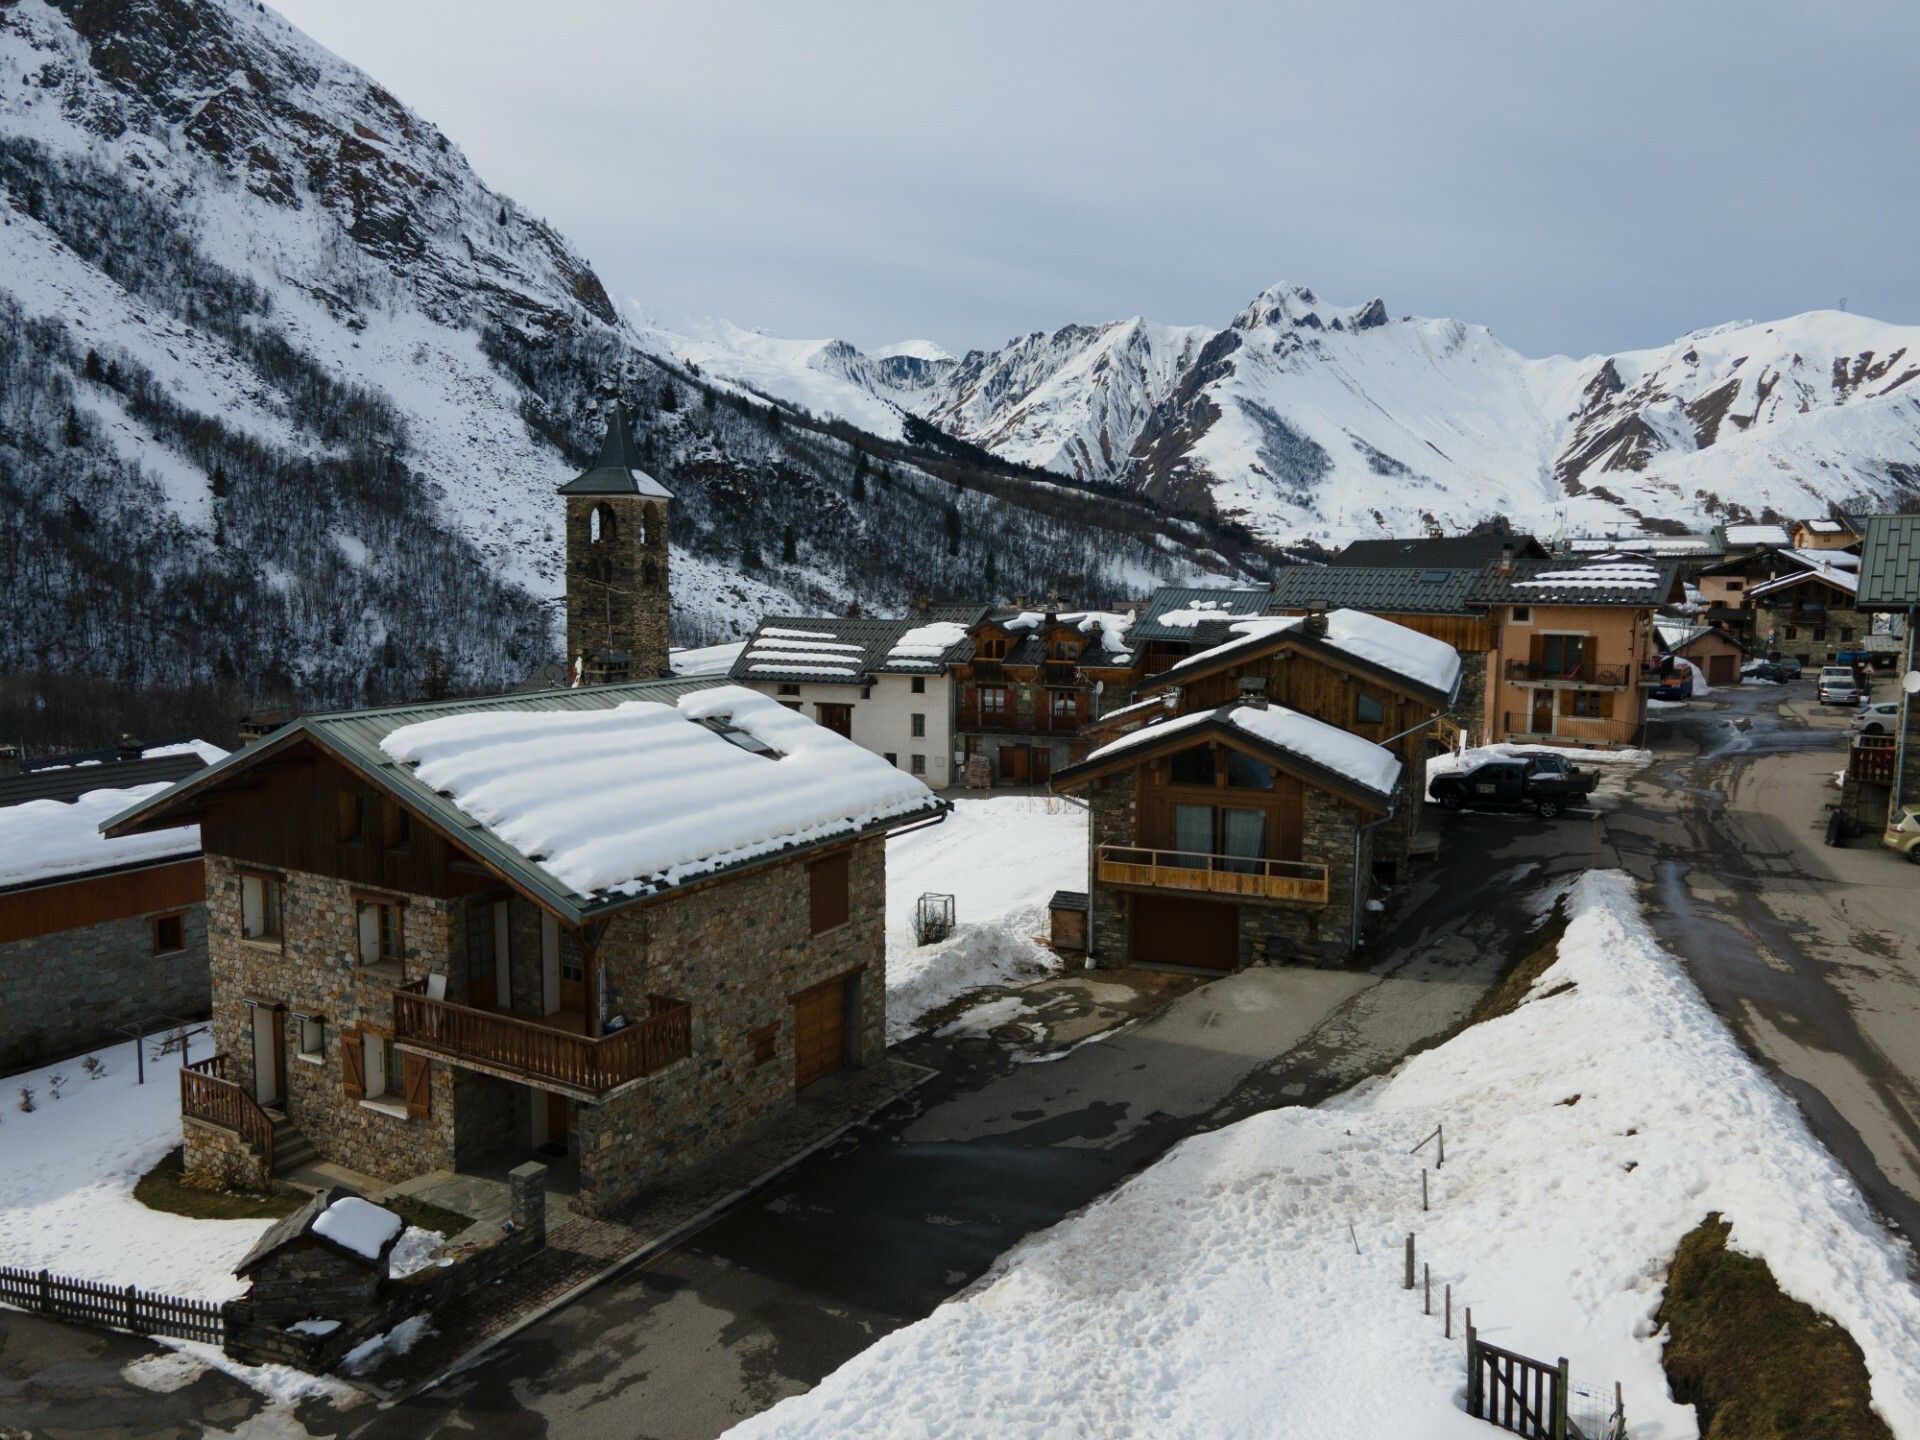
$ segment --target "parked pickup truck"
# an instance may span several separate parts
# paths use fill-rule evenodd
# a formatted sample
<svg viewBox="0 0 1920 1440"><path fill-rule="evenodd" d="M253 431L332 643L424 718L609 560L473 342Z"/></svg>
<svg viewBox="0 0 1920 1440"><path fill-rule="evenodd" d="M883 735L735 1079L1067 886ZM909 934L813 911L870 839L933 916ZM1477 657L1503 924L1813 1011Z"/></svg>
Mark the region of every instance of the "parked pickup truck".
<svg viewBox="0 0 1920 1440"><path fill-rule="evenodd" d="M1526 756L1487 760L1471 768L1437 776L1429 783L1429 798L1445 808L1530 809L1547 820L1555 817L1570 805L1582 802L1597 786L1597 774L1570 765L1559 756Z"/></svg>

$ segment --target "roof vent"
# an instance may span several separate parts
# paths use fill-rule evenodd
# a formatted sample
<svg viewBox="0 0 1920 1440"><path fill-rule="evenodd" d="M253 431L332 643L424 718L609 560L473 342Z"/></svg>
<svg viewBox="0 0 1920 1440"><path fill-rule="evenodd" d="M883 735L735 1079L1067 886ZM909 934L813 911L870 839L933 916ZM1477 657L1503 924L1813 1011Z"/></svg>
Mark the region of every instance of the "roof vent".
<svg viewBox="0 0 1920 1440"><path fill-rule="evenodd" d="M1328 604L1325 599L1308 599L1305 615L1301 627L1302 634L1317 637L1325 637L1327 630Z"/></svg>

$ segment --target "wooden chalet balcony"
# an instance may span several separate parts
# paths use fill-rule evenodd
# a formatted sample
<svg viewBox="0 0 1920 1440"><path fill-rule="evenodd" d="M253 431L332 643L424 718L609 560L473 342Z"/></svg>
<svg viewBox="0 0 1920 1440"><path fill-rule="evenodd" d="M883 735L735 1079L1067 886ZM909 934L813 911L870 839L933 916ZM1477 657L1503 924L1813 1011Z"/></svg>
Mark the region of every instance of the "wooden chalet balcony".
<svg viewBox="0 0 1920 1440"><path fill-rule="evenodd" d="M1516 660L1507 661L1505 675L1507 682L1594 689L1621 689L1631 687L1636 681L1635 668L1629 665L1600 665L1586 658L1576 667L1564 668L1551 667L1539 660Z"/></svg>
<svg viewBox="0 0 1920 1440"><path fill-rule="evenodd" d="M1637 744L1640 738L1640 724L1623 719L1556 714L1537 716L1530 712L1505 712L1503 733L1489 738L1497 740L1560 742L1571 746L1622 747Z"/></svg>
<svg viewBox="0 0 1920 1440"><path fill-rule="evenodd" d="M1309 863L1137 847L1107 845L1098 848L1098 878L1106 883L1147 888L1196 892L1261 900L1325 905L1330 893L1328 866Z"/></svg>
<svg viewBox="0 0 1920 1440"><path fill-rule="evenodd" d="M1045 711L1031 715L1023 715L1015 711L985 711L963 705L958 712L957 730L1022 734L1077 735L1086 722L1079 714L1055 715Z"/></svg>
<svg viewBox="0 0 1920 1440"><path fill-rule="evenodd" d="M651 1014L621 1030L599 1037L553 1027L540 1021L428 998L423 980L393 991L393 1036L395 1043L473 1069L571 1093L592 1100L665 1068L691 1054L691 1006L682 1000L650 996Z"/></svg>
<svg viewBox="0 0 1920 1440"><path fill-rule="evenodd" d="M1007 673L1005 664L999 659L976 658L967 662L971 678L992 682L1003 681Z"/></svg>
<svg viewBox="0 0 1920 1440"><path fill-rule="evenodd" d="M1046 660L1041 665L1041 684L1058 687L1075 687L1085 683L1076 661Z"/></svg>
<svg viewBox="0 0 1920 1440"><path fill-rule="evenodd" d="M1897 738L1892 735L1861 735L1852 736L1849 752L1848 774L1853 779L1879 785L1891 786L1897 750Z"/></svg>

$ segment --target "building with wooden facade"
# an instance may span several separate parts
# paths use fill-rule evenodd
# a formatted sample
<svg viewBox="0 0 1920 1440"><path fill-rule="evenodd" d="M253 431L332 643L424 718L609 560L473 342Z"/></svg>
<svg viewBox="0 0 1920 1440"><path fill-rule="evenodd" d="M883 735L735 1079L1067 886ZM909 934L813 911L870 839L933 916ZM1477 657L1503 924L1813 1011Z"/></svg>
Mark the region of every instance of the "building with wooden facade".
<svg viewBox="0 0 1920 1440"><path fill-rule="evenodd" d="M206 851L215 1056L182 1075L188 1174L212 1183L262 1184L292 1148L392 1181L439 1169L498 1169L538 1153L577 1170L580 1208L601 1214L776 1114L800 1087L882 1056L885 1036L884 833L945 810L921 782L767 697L711 678L598 686L307 717L119 816L107 833L126 838L197 823Z"/></svg>
<svg viewBox="0 0 1920 1440"><path fill-rule="evenodd" d="M1740 683L1742 666L1749 654L1734 634L1719 626L1655 621L1655 633L1660 653L1685 660L1698 669L1705 683L1713 687L1732 686Z"/></svg>
<svg viewBox="0 0 1920 1440"><path fill-rule="evenodd" d="M100 822L206 766L194 746L180 746L150 754L107 752L0 778L0 1071L29 1067L126 1038L120 1027L204 1017L209 1005L204 879L198 832L190 824L120 841L99 835Z"/></svg>
<svg viewBox="0 0 1920 1440"><path fill-rule="evenodd" d="M1115 612L1016 609L988 611L973 624L950 664L956 690L955 736L961 763L971 769L978 760L997 783L1045 785L1054 773L1087 753L1081 730L1108 710L1127 703L1129 687L1139 675L1139 665L1127 637L1133 617Z"/></svg>
<svg viewBox="0 0 1920 1440"><path fill-rule="evenodd" d="M1486 609L1497 633L1492 676L1488 690L1486 732L1493 739L1603 747L1637 746L1644 738L1647 690L1662 680L1652 622L1656 611L1684 600L1677 560L1601 555L1565 560L1506 559L1491 567L1475 591L1474 603Z"/></svg>
<svg viewBox="0 0 1920 1440"><path fill-rule="evenodd" d="M806 715L940 790L961 779L962 754L955 738L956 684L949 667L965 653L971 627L986 615L986 606L928 606L900 619L774 616L763 619L730 668L730 678Z"/></svg>
<svg viewBox="0 0 1920 1440"><path fill-rule="evenodd" d="M1852 551L1838 548L1775 551L1775 576L1748 587L1744 602L1754 615L1752 631L1758 648L1771 655L1794 656L1805 668L1834 664L1838 652L1862 649L1871 630L1871 619L1856 610L1860 557Z"/></svg>

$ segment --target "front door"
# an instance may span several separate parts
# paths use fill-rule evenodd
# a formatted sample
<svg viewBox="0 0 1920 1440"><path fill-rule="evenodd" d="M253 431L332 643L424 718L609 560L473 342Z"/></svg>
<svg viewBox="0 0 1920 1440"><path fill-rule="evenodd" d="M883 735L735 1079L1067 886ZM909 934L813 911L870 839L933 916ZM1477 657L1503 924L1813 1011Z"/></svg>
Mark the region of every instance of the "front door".
<svg viewBox="0 0 1920 1440"><path fill-rule="evenodd" d="M505 975L506 949L505 902L480 902L470 905L467 914L467 1003L481 1009L507 1008L511 991Z"/></svg>
<svg viewBox="0 0 1920 1440"><path fill-rule="evenodd" d="M1136 894L1132 902L1132 957L1134 964L1169 965L1224 972L1234 969L1238 958L1238 907L1234 904L1177 896Z"/></svg>
<svg viewBox="0 0 1920 1440"><path fill-rule="evenodd" d="M1051 770L1051 748L1037 746L1032 748L1032 759L1030 773L1033 784L1044 784L1049 781Z"/></svg>
<svg viewBox="0 0 1920 1440"><path fill-rule="evenodd" d="M1027 783L1029 775L1029 747L1022 745L1003 745L999 750L1001 779L1005 782L1019 784Z"/></svg>
<svg viewBox="0 0 1920 1440"><path fill-rule="evenodd" d="M844 703L819 703L815 705L817 722L821 725L845 738L851 738L851 721L852 705Z"/></svg>
<svg viewBox="0 0 1920 1440"><path fill-rule="evenodd" d="M284 1038L280 1010L264 1004L251 1005L252 1043L254 1062L254 1095L259 1104L266 1106L280 1103L284 1093Z"/></svg>
<svg viewBox="0 0 1920 1440"><path fill-rule="evenodd" d="M548 1146L565 1146L569 1135L570 1119L570 1104L566 1096L548 1091L545 1095L547 1110L546 1141Z"/></svg>
<svg viewBox="0 0 1920 1440"><path fill-rule="evenodd" d="M802 1088L840 1069L845 1063L848 984L844 979L836 979L801 992L793 997L794 1025L795 1088Z"/></svg>
<svg viewBox="0 0 1920 1440"><path fill-rule="evenodd" d="M1553 692L1549 690L1534 690L1532 696L1530 733L1543 735L1553 733Z"/></svg>

